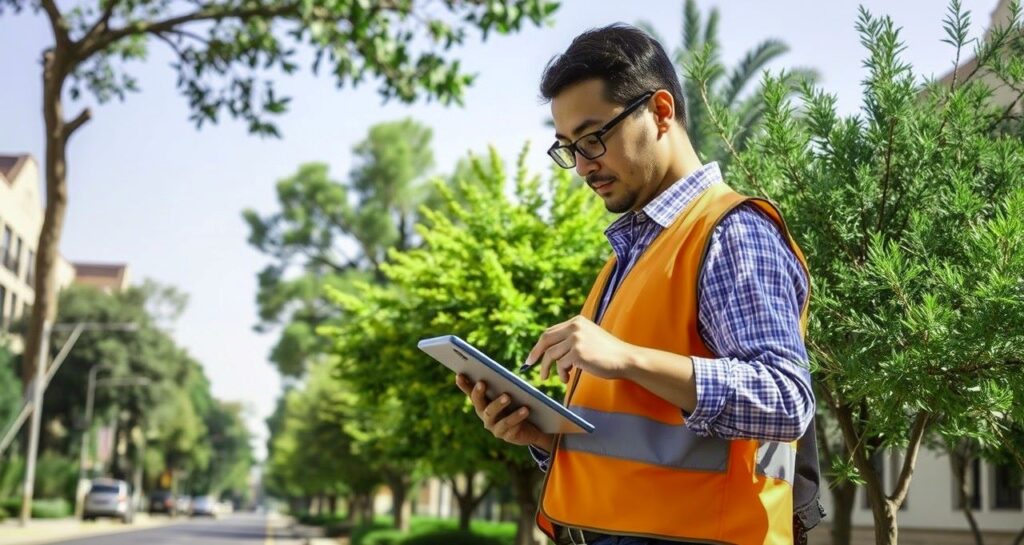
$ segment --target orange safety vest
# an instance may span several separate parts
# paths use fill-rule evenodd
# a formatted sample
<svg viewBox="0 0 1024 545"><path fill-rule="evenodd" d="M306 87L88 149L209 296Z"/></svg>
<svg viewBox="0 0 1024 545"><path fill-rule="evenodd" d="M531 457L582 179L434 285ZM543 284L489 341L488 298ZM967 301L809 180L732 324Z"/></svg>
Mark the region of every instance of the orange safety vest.
<svg viewBox="0 0 1024 545"><path fill-rule="evenodd" d="M792 544L792 486L796 452L795 443L700 437L685 427L682 410L629 380L606 380L576 370L564 404L597 426L593 433L564 435L557 437L537 516L538 526L554 539L554 524L605 533L697 542L745 545ZM692 356L715 357L698 334L698 285L712 231L728 213L745 202L756 206L776 222L806 272L806 260L788 232L778 210L769 201L742 196L723 183L715 183L698 196L650 246L618 288L599 325L626 343ZM600 273L583 308L582 315L593 318L614 265L614 256ZM807 302L801 314L801 333L806 332Z"/></svg>

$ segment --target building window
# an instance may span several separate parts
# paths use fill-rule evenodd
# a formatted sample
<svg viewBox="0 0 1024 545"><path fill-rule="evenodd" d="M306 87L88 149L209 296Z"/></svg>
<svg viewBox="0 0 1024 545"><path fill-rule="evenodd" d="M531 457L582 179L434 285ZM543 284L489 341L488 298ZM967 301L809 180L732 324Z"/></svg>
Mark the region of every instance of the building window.
<svg viewBox="0 0 1024 545"><path fill-rule="evenodd" d="M25 279L26 283L31 287L34 287L34 275L36 260L35 251L29 250L27 254L26 274Z"/></svg>
<svg viewBox="0 0 1024 545"><path fill-rule="evenodd" d="M12 236L12 232L10 227L5 227L3 231L2 240L0 240L0 261L2 261L3 265L10 268L10 259Z"/></svg>
<svg viewBox="0 0 1024 545"><path fill-rule="evenodd" d="M16 293L12 292L11 297L10 314L10 318L13 323L17 318L21 318L15 313L19 310L18 303L18 298Z"/></svg>
<svg viewBox="0 0 1024 545"><path fill-rule="evenodd" d="M11 269L14 273L16 277L19 275L23 242L22 238L19 235L16 239L11 260ZM13 314L13 307L12 312Z"/></svg>
<svg viewBox="0 0 1024 545"><path fill-rule="evenodd" d="M993 466L993 496L992 509L1022 510L1022 476L1021 469L1012 463L1006 463Z"/></svg>
<svg viewBox="0 0 1024 545"><path fill-rule="evenodd" d="M0 329L6 330L8 325L6 309L7 291L6 287L0 284Z"/></svg>

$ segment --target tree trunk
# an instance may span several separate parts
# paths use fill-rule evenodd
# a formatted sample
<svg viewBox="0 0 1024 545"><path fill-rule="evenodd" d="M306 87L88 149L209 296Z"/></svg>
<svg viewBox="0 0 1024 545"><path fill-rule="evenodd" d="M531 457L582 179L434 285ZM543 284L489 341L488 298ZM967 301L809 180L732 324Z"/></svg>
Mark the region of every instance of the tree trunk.
<svg viewBox="0 0 1024 545"><path fill-rule="evenodd" d="M832 545L850 545L852 536L852 516L856 498L857 485L851 481L846 481L830 490L832 496L834 513L832 513L833 521L831 531Z"/></svg>
<svg viewBox="0 0 1024 545"><path fill-rule="evenodd" d="M27 388L30 381L35 375L38 364L39 350L44 321L52 320L56 314L56 264L67 204L66 166L66 145L70 134L88 119L88 109L70 125L66 123L63 116L62 91L67 75L72 68L68 62L69 54L58 41L55 48L44 53L43 92L43 109L45 125L45 151L46 203L43 222L37 245L34 284L35 297L26 335L22 371L23 388Z"/></svg>
<svg viewBox="0 0 1024 545"><path fill-rule="evenodd" d="M469 531L471 518L475 509L490 490L492 484L488 483L484 488L479 495L475 495L473 483L474 476L474 472L467 472L462 475L465 482L465 490L460 490L458 484L458 479L452 477L450 480L459 508L459 529L463 531Z"/></svg>
<svg viewBox="0 0 1024 545"><path fill-rule="evenodd" d="M357 494L357 503L361 522L367 524L372 524L374 519L373 496L372 492Z"/></svg>
<svg viewBox="0 0 1024 545"><path fill-rule="evenodd" d="M831 531L832 545L850 545L852 538L852 516L856 497L857 485L848 479L829 489L832 497L833 509ZM820 456L830 463L834 458L833 454L835 451L842 460L849 459L849 451L844 441L840 440L837 444L831 443L829 435L826 431L825 420L822 414L814 420L817 436Z"/></svg>
<svg viewBox="0 0 1024 545"><path fill-rule="evenodd" d="M356 497L351 494L345 497L346 513L346 522L355 522L356 517L357 505Z"/></svg>
<svg viewBox="0 0 1024 545"><path fill-rule="evenodd" d="M538 505L537 488L542 475L532 463L530 466L510 465L509 470L519 510L517 519L515 545L539 545L534 537L535 518Z"/></svg>
<svg viewBox="0 0 1024 545"><path fill-rule="evenodd" d="M971 503L972 497L966 477L967 469L971 462L970 458L964 455L964 450L968 448L963 442L953 447L946 445L953 476L957 485L957 499L971 529L976 545L984 545L984 539L973 513Z"/></svg>
<svg viewBox="0 0 1024 545"><path fill-rule="evenodd" d="M408 491L411 483L409 478L400 474L394 474L388 480L388 485L392 494L392 504L393 526L394 528L404 532L408 532L410 528L409 523L410 523L411 507L409 503Z"/></svg>
<svg viewBox="0 0 1024 545"><path fill-rule="evenodd" d="M907 448L901 468L891 495L887 495L881 477L871 463L863 441L864 427L858 428L850 405L838 402L824 390L827 401L834 414L841 429L845 443L852 451L854 462L866 486L866 491L871 502L876 540L876 545L897 545L898 539L897 512L905 500L911 481L920 447L931 417L929 413L922 411L916 414L909 433ZM859 420L864 423L869 419L863 403Z"/></svg>
<svg viewBox="0 0 1024 545"><path fill-rule="evenodd" d="M333 516L337 514L337 509L338 499L337 494L332 493L328 497L328 503L329 515L333 517Z"/></svg>

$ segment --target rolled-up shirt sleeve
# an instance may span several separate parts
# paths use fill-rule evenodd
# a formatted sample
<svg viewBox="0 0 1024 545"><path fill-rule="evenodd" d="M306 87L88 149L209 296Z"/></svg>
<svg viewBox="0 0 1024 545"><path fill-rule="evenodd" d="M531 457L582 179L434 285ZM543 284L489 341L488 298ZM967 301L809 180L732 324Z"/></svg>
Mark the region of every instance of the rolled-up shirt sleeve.
<svg viewBox="0 0 1024 545"><path fill-rule="evenodd" d="M728 438L743 438L787 442L802 436L814 413L815 403L811 387L807 353L800 330L800 317L808 292L808 279L804 270L773 221L749 205L744 205L724 218L713 232L699 286L699 331L715 358L692 357L698 397L696 407L686 418L686 425L698 435Z"/></svg>

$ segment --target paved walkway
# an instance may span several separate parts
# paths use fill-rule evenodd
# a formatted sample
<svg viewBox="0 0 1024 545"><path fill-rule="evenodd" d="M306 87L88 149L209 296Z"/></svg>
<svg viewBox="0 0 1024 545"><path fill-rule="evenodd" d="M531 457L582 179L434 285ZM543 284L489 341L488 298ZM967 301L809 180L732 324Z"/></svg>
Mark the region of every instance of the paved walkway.
<svg viewBox="0 0 1024 545"><path fill-rule="evenodd" d="M21 527L17 517L11 518L0 524L0 545L32 545L56 541L73 537L84 537L116 533L162 526L185 520L184 518L176 519L158 516L154 517L140 513L135 515L133 524L124 524L113 519L102 519L95 521L84 522L74 518L52 519L34 519L25 527Z"/></svg>
<svg viewBox="0 0 1024 545"><path fill-rule="evenodd" d="M298 525L289 517L274 513L264 515L252 514L238 514L212 519L191 519L185 516L174 518L136 514L133 524L127 525L111 519L83 522L73 518L55 519L34 519L27 527L21 527L17 518L0 523L0 545L33 545L56 544L71 540L84 545L99 543L106 545L152 541L169 545L198 543L241 545L347 545L348 539L322 538L323 528ZM139 532L137 536L120 534Z"/></svg>

